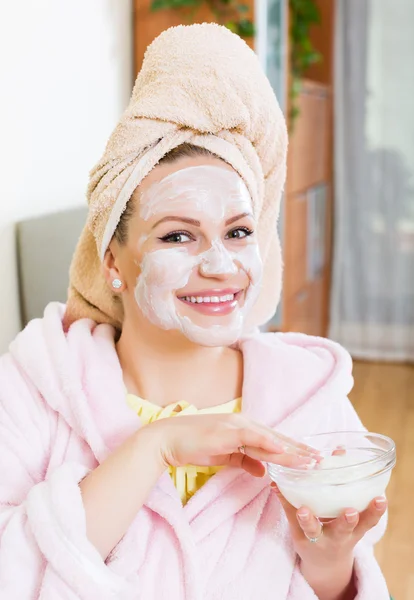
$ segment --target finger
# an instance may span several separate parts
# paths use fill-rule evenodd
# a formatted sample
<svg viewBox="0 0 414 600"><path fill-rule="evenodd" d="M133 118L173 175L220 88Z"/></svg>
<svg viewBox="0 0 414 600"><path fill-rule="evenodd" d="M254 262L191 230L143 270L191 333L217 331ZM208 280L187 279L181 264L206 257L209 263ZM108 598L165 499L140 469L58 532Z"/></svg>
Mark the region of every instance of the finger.
<svg viewBox="0 0 414 600"><path fill-rule="evenodd" d="M271 438L259 431L247 425L246 427L235 426L223 430L216 443L217 453L213 451L213 455L226 455L229 457L233 454L232 461L233 466L241 466L242 457L246 454L246 448L249 448L249 454L255 454L250 457L259 460L267 460L268 457L274 457L283 452L282 448Z"/></svg>
<svg viewBox="0 0 414 600"><path fill-rule="evenodd" d="M263 452L269 455L282 454L283 450L282 446L275 440L274 436L270 436L268 432L264 432L259 428L254 425L249 424L234 431L233 442L228 441L233 444L232 451L238 451L239 447L249 448L253 451L258 452Z"/></svg>
<svg viewBox="0 0 414 600"><path fill-rule="evenodd" d="M263 431L254 425L246 424L248 426L227 430L225 448L228 444L228 454L241 453L239 449L243 448L243 453L257 460L281 465L293 468L312 468L317 463L314 457L284 453L283 449L275 440L274 436L269 437L269 433ZM221 447L221 452L225 449Z"/></svg>
<svg viewBox="0 0 414 600"><path fill-rule="evenodd" d="M244 420L245 428L263 435L272 442L285 453L292 453L305 456L320 457L320 452L317 450L305 444L296 441L276 432L272 429L260 423L246 420L240 415L240 418ZM252 445L247 443L244 445Z"/></svg>
<svg viewBox="0 0 414 600"><path fill-rule="evenodd" d="M336 447L336 448L332 453L333 456L345 455L346 454L346 450L344 446L342 445L340 445Z"/></svg>
<svg viewBox="0 0 414 600"><path fill-rule="evenodd" d="M315 456L319 456L320 452L316 449L301 442L299 442L288 437L263 424L255 422L250 422L250 424L258 430L264 433L272 439L273 439L282 447L285 452L287 451L294 452L300 454Z"/></svg>
<svg viewBox="0 0 414 600"><path fill-rule="evenodd" d="M264 434L254 428L249 428L240 429L232 449L230 452L240 452L241 447L243 449L242 453L261 461L277 464L293 468L312 468L317 463L314 457L285 453L282 447L276 442L274 438L269 438L267 434Z"/></svg>
<svg viewBox="0 0 414 600"><path fill-rule="evenodd" d="M258 460L256 460L246 455L238 453L233 453L230 457L229 464L234 467L243 468L247 472L253 476L258 477L263 477L266 472L265 466Z"/></svg>
<svg viewBox="0 0 414 600"><path fill-rule="evenodd" d="M387 501L385 497L376 497L370 504L368 508L359 515L359 522L354 532L358 539L360 539L372 528L377 525L380 520L385 513L387 509Z"/></svg>
<svg viewBox="0 0 414 600"><path fill-rule="evenodd" d="M352 535L359 521L359 515L358 511L352 508L348 508L337 518L332 521L326 526L329 533L333 536L337 538L341 538Z"/></svg>
<svg viewBox="0 0 414 600"><path fill-rule="evenodd" d="M271 453L247 446L244 447L244 452L251 457L261 461L291 468L310 469L314 467L317 461L314 457L285 453L282 454L278 453Z"/></svg>
<svg viewBox="0 0 414 600"><path fill-rule="evenodd" d="M322 525L319 520L315 517L307 507L301 507L296 514L299 525L305 535L309 538L318 538L322 533Z"/></svg>
<svg viewBox="0 0 414 600"><path fill-rule="evenodd" d="M280 440L279 442L285 453L290 454L294 454L298 456L303 456L313 458L315 462L320 462L323 458L320 453L316 450L309 450L305 448L301 448L300 446L296 446L287 442L285 443Z"/></svg>
<svg viewBox="0 0 414 600"><path fill-rule="evenodd" d="M277 441L283 448L285 452L289 451L294 452L301 454L313 456L320 456L320 451L310 446L292 439L278 432L271 430L274 436Z"/></svg>

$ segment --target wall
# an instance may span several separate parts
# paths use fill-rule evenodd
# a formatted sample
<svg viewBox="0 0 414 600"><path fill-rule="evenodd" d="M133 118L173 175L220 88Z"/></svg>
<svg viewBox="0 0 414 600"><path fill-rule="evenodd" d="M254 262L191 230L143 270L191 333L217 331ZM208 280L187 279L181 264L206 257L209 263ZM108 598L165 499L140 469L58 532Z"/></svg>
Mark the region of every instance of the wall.
<svg viewBox="0 0 414 600"><path fill-rule="evenodd" d="M0 54L2 78L2 90L0 102L0 162L2 174L0 205L0 280L2 284L0 298L0 355L5 349L20 327L13 223L25 218L80 205L85 202L85 192L89 170L100 157L107 139L119 116L127 104L133 83L132 9L131 0L38 0L21 0L17 3L9 2L2 12L0 27Z"/></svg>

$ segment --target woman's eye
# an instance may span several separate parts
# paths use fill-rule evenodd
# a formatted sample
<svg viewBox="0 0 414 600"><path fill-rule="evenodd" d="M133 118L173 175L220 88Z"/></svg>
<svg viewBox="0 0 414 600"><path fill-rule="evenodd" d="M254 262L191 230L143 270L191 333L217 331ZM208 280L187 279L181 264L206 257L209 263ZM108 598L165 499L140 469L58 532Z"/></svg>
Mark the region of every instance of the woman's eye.
<svg viewBox="0 0 414 600"><path fill-rule="evenodd" d="M226 239L240 239L245 238L253 234L252 230L246 227L239 227L232 230L226 235Z"/></svg>
<svg viewBox="0 0 414 600"><path fill-rule="evenodd" d="M159 239L164 242L174 244L179 244L186 243L194 240L193 239L193 238L189 233L185 232L172 232L160 238Z"/></svg>

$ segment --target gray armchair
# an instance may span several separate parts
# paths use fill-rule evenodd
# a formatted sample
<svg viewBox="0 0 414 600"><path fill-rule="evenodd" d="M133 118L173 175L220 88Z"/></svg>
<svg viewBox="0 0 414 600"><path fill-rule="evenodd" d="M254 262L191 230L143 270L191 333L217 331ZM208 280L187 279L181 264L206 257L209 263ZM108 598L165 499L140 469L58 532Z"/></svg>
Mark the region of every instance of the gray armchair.
<svg viewBox="0 0 414 600"><path fill-rule="evenodd" d="M45 306L51 301L65 302L67 295L69 267L75 247L87 217L87 207L83 207L34 218L19 222L16 228L17 258L19 274L20 297L22 322L23 326L31 319L42 316Z"/></svg>

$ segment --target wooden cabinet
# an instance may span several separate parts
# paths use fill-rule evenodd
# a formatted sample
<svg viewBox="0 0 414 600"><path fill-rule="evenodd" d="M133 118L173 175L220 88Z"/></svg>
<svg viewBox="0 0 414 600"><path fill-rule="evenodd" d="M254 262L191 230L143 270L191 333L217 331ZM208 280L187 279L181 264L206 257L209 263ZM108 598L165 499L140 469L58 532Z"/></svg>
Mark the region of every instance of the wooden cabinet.
<svg viewBox="0 0 414 600"><path fill-rule="evenodd" d="M286 321L290 324L289 331L300 332L305 332L311 335L321 336L324 322L323 282L323 278L319 278L314 281L307 284L299 291L290 297L286 303Z"/></svg>
<svg viewBox="0 0 414 600"><path fill-rule="evenodd" d="M308 205L306 193L294 195L286 195L285 200L284 213L285 217L284 224L284 260L285 264L284 275L284 288L286 298L290 298L301 291L306 286L307 280L307 265L308 243L307 225L308 219Z"/></svg>
<svg viewBox="0 0 414 600"><path fill-rule="evenodd" d="M288 155L288 170L284 208L283 241L285 262L283 294L279 322L279 328L285 331L300 331L314 335L326 335L329 309L331 249L330 225L332 217L332 183L331 170L332 151L330 146L331 134L331 89L327 85L311 81L304 81L298 103L300 115L291 134Z"/></svg>
<svg viewBox="0 0 414 600"><path fill-rule="evenodd" d="M333 91L333 45L336 0L315 0L321 12L321 23L313 28L311 36L314 46L322 55L323 61L309 69L298 100L299 116L291 133L288 155L288 165L282 228L285 263L282 299L277 318L271 326L271 330L299 331L313 335L326 336L329 323L331 272L333 205Z"/></svg>
<svg viewBox="0 0 414 600"><path fill-rule="evenodd" d="M286 188L287 194L302 192L308 188L329 180L328 153L328 140L330 101L330 91L327 86L310 81L303 81L302 88L298 101L299 116L291 135L288 156L288 175Z"/></svg>

